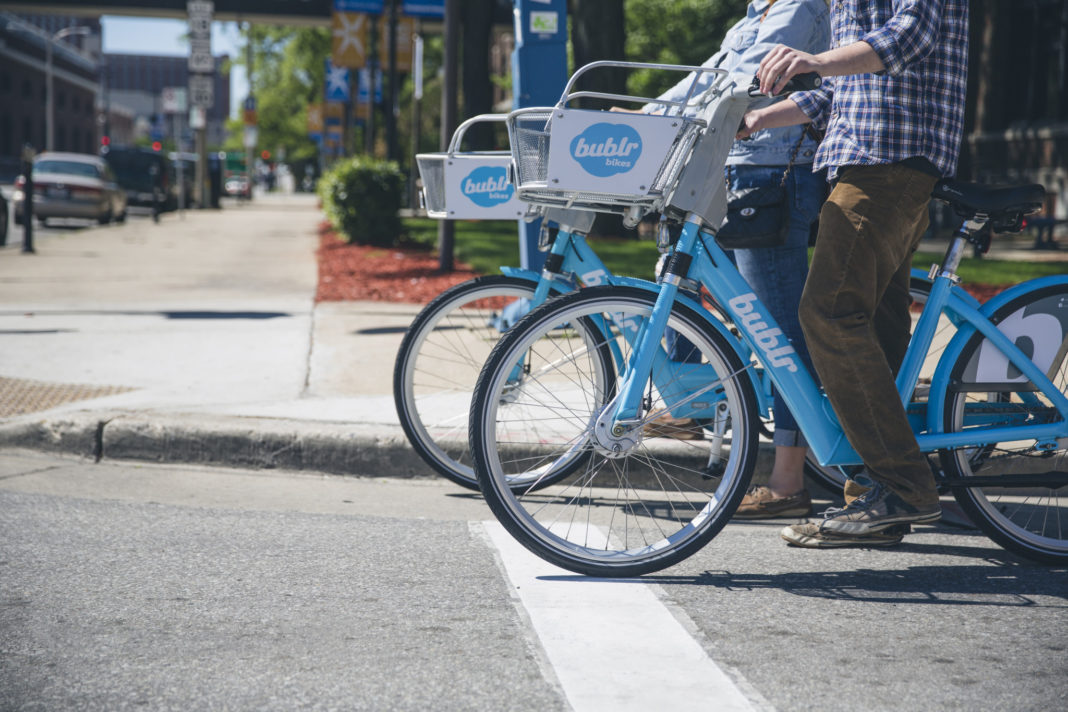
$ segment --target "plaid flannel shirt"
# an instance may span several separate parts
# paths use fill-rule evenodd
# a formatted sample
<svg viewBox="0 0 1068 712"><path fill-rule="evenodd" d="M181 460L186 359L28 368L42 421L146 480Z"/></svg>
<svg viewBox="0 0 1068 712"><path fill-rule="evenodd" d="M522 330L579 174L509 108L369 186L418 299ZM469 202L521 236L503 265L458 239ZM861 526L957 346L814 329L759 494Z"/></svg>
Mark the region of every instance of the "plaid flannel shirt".
<svg viewBox="0 0 1068 712"><path fill-rule="evenodd" d="M963 126L966 91L968 44L968 0L832 0L832 49L863 40L872 47L886 68L881 72L828 78L819 90L795 93L791 97L818 128L826 127L826 136L817 152L814 168L829 167L829 178L833 178L840 166L887 164L918 156L927 158L945 176L955 175Z"/></svg>

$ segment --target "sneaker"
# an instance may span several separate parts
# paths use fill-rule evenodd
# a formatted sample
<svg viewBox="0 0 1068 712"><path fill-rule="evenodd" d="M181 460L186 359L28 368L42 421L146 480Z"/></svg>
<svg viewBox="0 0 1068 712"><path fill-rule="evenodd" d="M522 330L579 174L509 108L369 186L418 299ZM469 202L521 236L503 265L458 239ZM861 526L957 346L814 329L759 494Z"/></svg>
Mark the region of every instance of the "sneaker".
<svg viewBox="0 0 1068 712"><path fill-rule="evenodd" d="M859 474L846 480L843 489L843 497L847 506L856 499L869 491L875 483L864 474Z"/></svg>
<svg viewBox="0 0 1068 712"><path fill-rule="evenodd" d="M839 534L864 535L883 530L894 524L905 523L928 523L936 521L941 517L941 506L937 501L930 505L916 506L909 504L891 490L880 483L875 482L869 490L855 499L844 508L830 508L823 513L823 520L818 524L823 531L832 531Z"/></svg>
<svg viewBox="0 0 1068 712"><path fill-rule="evenodd" d="M812 507L809 493L803 489L796 494L784 497L778 497L766 486L754 486L746 493L736 511L734 517L738 519L757 519L783 517L799 517L808 516L811 512Z"/></svg>
<svg viewBox="0 0 1068 712"><path fill-rule="evenodd" d="M661 437L667 437L679 440L702 440L704 436L702 427L695 419L687 418L675 418L666 413L661 418L646 423L643 428L643 435L650 438Z"/></svg>
<svg viewBox="0 0 1068 712"><path fill-rule="evenodd" d="M793 546L818 549L856 547L888 547L897 545L911 529L910 524L894 524L883 530L865 535L840 534L830 530L821 529L820 524L809 522L785 527L780 534L781 538Z"/></svg>

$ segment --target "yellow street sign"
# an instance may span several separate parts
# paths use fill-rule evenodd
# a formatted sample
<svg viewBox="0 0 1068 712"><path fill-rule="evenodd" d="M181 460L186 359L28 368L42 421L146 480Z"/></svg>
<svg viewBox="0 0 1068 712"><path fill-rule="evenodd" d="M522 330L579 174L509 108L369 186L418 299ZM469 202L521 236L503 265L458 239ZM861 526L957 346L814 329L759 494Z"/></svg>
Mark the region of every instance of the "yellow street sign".
<svg viewBox="0 0 1068 712"><path fill-rule="evenodd" d="M359 68L366 65L369 41L368 34L369 16L361 13L347 12L333 12L332 17L332 52L331 61L335 67Z"/></svg>
<svg viewBox="0 0 1068 712"><path fill-rule="evenodd" d="M401 72L411 71L413 63L414 38L416 31L416 22L414 17L401 16L397 18L397 32L396 36L397 48L397 70ZM388 18L384 14L379 20L378 46L379 52L379 66L384 70L388 69L389 55L389 25Z"/></svg>
<svg viewBox="0 0 1068 712"><path fill-rule="evenodd" d="M309 133L322 133L324 125L323 106L321 103L308 104L307 115L307 129Z"/></svg>

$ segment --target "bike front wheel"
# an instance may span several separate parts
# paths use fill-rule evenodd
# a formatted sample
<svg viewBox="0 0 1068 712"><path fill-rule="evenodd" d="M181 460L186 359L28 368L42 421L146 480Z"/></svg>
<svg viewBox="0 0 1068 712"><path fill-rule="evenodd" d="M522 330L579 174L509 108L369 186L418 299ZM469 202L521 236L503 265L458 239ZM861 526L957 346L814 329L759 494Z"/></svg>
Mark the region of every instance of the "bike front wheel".
<svg viewBox="0 0 1068 712"><path fill-rule="evenodd" d="M486 276L456 285L432 300L414 319L400 346L395 364L393 389L396 409L403 429L413 448L427 464L444 477L468 489L479 489L471 463L467 434L467 417L477 377L492 348L503 333L521 314L510 315L508 311L523 311L522 302L534 297L537 281L508 276Z"/></svg>
<svg viewBox="0 0 1068 712"><path fill-rule="evenodd" d="M1001 546L1030 559L1059 565L1068 560L1068 437L1062 437L1042 442L1034 440L1005 441L941 452L944 471L951 479L985 478L983 486L952 486L953 496L976 525ZM950 388L945 395L945 429L950 432L979 428L1063 422L1050 397L1040 391L979 333L967 344L951 369ZM1017 296L996 311L991 319L1026 352L1062 393L1068 393L1068 284L1056 284Z"/></svg>
<svg viewBox="0 0 1068 712"><path fill-rule="evenodd" d="M724 337L701 314L682 305L674 304L667 324L695 347L686 362L668 360L665 340L649 382L644 385L639 417L610 436L603 417L614 404L619 372L609 365L629 362L636 335L648 321L657 294L636 288L594 287L557 298L527 315L497 344L479 378L471 411L471 449L482 492L495 516L515 538L541 558L576 573L602 577L636 576L665 568L693 554L719 532L732 515L748 485L757 454L756 399L745 365ZM667 421L693 423L693 427L680 426L687 439L663 436L672 430L660 426Z"/></svg>

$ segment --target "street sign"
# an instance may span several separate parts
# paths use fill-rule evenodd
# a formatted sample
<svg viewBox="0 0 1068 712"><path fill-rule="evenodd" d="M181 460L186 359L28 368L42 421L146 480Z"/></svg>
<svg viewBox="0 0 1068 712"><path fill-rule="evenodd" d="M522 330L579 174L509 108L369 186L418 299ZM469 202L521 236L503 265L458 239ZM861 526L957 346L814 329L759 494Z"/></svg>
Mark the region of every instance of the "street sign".
<svg viewBox="0 0 1068 712"><path fill-rule="evenodd" d="M334 66L328 58L326 61L326 101L350 102L349 70L343 67Z"/></svg>
<svg viewBox="0 0 1068 712"><path fill-rule="evenodd" d="M332 31L332 52L331 56L333 65L338 67L357 68L365 66L368 52L368 32L367 28L369 16L365 14L350 12L334 12L331 21Z"/></svg>
<svg viewBox="0 0 1068 712"><path fill-rule="evenodd" d="M252 96L248 96L243 103L243 120L245 125L257 125L257 106L255 98Z"/></svg>
<svg viewBox="0 0 1068 712"><path fill-rule="evenodd" d="M416 22L414 18L408 17L397 17L397 25L396 44L397 70L403 72L411 71L413 64L413 57L414 37L416 33ZM380 67L388 67L389 61L389 19L383 15L379 22L379 39L378 46Z"/></svg>
<svg viewBox="0 0 1068 712"><path fill-rule="evenodd" d="M383 12L384 0L334 0L334 12L361 12L373 14L380 14Z"/></svg>
<svg viewBox="0 0 1068 712"><path fill-rule="evenodd" d="M245 126L243 140L244 138L244 147L247 149L256 147L258 139L258 131L257 127L251 126Z"/></svg>
<svg viewBox="0 0 1068 712"><path fill-rule="evenodd" d="M307 129L309 134L322 134L324 126L323 105L318 103L308 104L307 113Z"/></svg>
<svg viewBox="0 0 1068 712"><path fill-rule="evenodd" d="M211 49L211 29L214 7L214 3L210 0L188 0L187 5L190 51L188 62L188 70L193 73L215 73L215 64Z"/></svg>
<svg viewBox="0 0 1068 712"><path fill-rule="evenodd" d="M187 91L185 87L164 87L161 92L161 108L163 112L168 114L183 113L187 110Z"/></svg>
<svg viewBox="0 0 1068 712"><path fill-rule="evenodd" d="M190 46L190 53L188 63L189 72L206 73L212 73L215 69L215 61L212 53L210 38L196 38L191 36L189 40Z"/></svg>
<svg viewBox="0 0 1068 712"><path fill-rule="evenodd" d="M401 8L402 12L406 15L416 17L444 18L445 10L445 0L403 0Z"/></svg>
<svg viewBox="0 0 1068 712"><path fill-rule="evenodd" d="M204 108L199 106L194 106L190 108L189 115L189 128L196 130L206 128L206 112Z"/></svg>
<svg viewBox="0 0 1068 712"><path fill-rule="evenodd" d="M214 75L192 74L189 77L189 103L193 106L197 106L209 109L214 105Z"/></svg>

